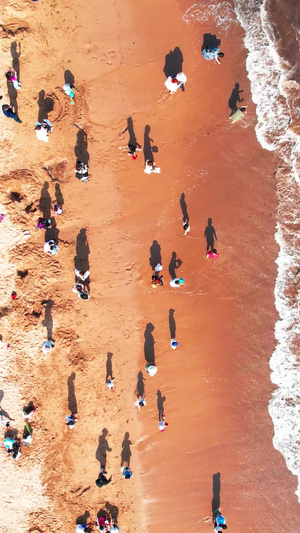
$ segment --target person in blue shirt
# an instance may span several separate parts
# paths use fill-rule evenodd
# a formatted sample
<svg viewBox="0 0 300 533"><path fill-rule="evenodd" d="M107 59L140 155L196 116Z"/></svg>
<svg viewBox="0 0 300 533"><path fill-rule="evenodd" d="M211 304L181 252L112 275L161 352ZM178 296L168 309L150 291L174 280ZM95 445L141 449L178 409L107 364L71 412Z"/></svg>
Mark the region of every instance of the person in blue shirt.
<svg viewBox="0 0 300 533"><path fill-rule="evenodd" d="M218 47L212 46L213 45L209 45L202 49L202 56L207 60L216 60L219 65L220 63L219 58L220 58L224 57L224 53L220 52Z"/></svg>
<svg viewBox="0 0 300 533"><path fill-rule="evenodd" d="M6 104L2 105L2 110L5 116L6 116L9 118L13 118L16 122L21 123L22 121L18 118L17 114L13 111L13 106L10 106Z"/></svg>

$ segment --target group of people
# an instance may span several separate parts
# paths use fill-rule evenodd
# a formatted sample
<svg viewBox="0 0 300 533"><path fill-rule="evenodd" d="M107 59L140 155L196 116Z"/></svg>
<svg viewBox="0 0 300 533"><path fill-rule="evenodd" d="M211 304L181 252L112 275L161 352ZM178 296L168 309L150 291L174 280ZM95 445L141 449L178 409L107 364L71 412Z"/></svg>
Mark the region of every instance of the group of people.
<svg viewBox="0 0 300 533"><path fill-rule="evenodd" d="M28 405L24 406L23 410L24 424L22 436L22 439L18 437L18 431L10 428L10 420L5 418L1 414L1 423L4 423L6 428L4 438L3 445L5 448L8 455L14 460L18 460L22 454L21 449L22 445L27 446L31 445L32 439L32 427L29 421L38 408L31 401Z"/></svg>

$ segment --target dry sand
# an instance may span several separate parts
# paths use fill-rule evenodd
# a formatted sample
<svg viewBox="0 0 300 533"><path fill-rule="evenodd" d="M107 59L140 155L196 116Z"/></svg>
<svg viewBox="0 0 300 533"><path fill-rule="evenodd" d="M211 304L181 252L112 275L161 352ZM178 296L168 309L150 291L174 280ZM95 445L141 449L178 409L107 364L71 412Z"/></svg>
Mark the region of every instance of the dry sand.
<svg viewBox="0 0 300 533"><path fill-rule="evenodd" d="M273 240L276 208L273 157L260 148L254 135L255 115L244 65L247 52L241 47L242 33L238 26L222 38L226 55L221 66L201 60L201 34L213 29L207 25L198 33L181 20L188 3L161 2L54 2L15 4L7 1L2 13L1 48L3 71L11 66L11 46L15 41L19 55L22 89L18 94L20 125L2 116L1 137L2 171L0 191L5 219L0 225L3 256L1 307L3 407L14 420L12 425L22 431L21 407L31 399L40 407L33 420L34 440L16 464L1 453L2 488L6 496L0 531L73 532L75 520L87 511L93 521L101 507L117 506L121 531L193 531L212 531L212 524L202 522L211 512L213 474L215 482L215 504L220 502L231 531L271 532L271 518L279 531L296 530L296 481L287 471L282 457L272 446L273 427L267 411L271 389L268 361L274 347L273 325L276 319L273 297L277 248ZM43 252L44 232L33 229L40 211L27 215L24 208L31 203L44 208L60 193L64 196L64 215L58 218L59 256L49 257ZM143 173L143 153L134 161L117 147L128 143L127 118L132 117L137 140L144 146L144 127L148 124L162 174L149 176ZM139 413L134 406L137 375L144 367L144 331L151 322L158 375L151 379L144 371L147 407ZM170 96L163 91L165 54L179 45L184 55L183 69L188 78L186 91ZM75 146L81 134L74 121L85 129L92 177L85 185L74 178ZM91 277L91 300L82 303L71 291L74 280L74 258L88 260ZM241 84L248 107L246 124L229 124L227 101L236 80ZM154 240L160 243L165 287L151 290L150 248ZM204 229L210 216L217 231L220 257L216 262L205 259ZM48 115L54 126L48 145L37 141L33 129L39 110L52 109ZM105 444L112 450L107 452L107 468L114 480L107 488L99 489L94 484ZM177 292L169 286L168 266L173 251L183 262L177 273L187 281ZM75 75L76 104L73 108L61 89L66 69ZM120 465L123 440L131 453L130 462L134 475L130 483L121 478ZM163 434L158 431L157 390L166 398L164 405L169 426ZM192 229L188 237L183 237L180 197L184 191ZM112 394L105 387L107 353L111 353L116 386ZM179 350L170 350L169 309L174 309ZM79 421L73 431L67 429L64 418L76 399ZM52 326L56 349L45 357L39 349ZM60 181L52 183L43 166L49 165ZM19 192L22 201L11 202L10 192ZM28 269L28 275L22 279L16 272ZM18 292L17 301L10 300L11 290ZM25 240L22 230L30 229L31 237ZM8 102L3 81L3 103Z"/></svg>

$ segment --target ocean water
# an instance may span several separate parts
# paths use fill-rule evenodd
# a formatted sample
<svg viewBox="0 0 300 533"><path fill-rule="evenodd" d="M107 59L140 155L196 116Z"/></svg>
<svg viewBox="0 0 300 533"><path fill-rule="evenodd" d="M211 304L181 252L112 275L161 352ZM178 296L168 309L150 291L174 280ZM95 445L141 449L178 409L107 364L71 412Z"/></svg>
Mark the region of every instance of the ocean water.
<svg viewBox="0 0 300 533"><path fill-rule="evenodd" d="M278 169L276 173L276 183L278 204L276 233L275 237L280 249L277 260L278 272L274 291L276 307L280 317L275 326L276 349L270 356L271 379L275 386L269 405L269 412L274 425L273 446L281 452L290 471L298 477L298 487L296 493L300 502L300 323L299 319L300 289L300 56L299 52L300 38L300 0L234 0L234 11L231 3L214 1L208 2L196 2L182 16L188 24L195 21L205 22L213 18L216 26L220 26L225 34L238 19L245 32L244 42L248 52L246 66L251 86L252 98L256 106L257 121L255 129L257 138L264 149L276 152L278 159Z"/></svg>

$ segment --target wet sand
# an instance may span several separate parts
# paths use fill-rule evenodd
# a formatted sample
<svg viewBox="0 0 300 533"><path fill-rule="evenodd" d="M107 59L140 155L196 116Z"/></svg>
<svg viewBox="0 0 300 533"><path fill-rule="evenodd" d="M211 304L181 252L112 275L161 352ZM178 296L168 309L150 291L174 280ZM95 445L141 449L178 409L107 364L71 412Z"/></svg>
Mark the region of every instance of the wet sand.
<svg viewBox="0 0 300 533"><path fill-rule="evenodd" d="M74 531L75 520L87 510L93 519L106 502L117 506L121 531L181 531L183 524L192 531L211 531L212 525L201 520L211 514L213 474L220 473L221 491L217 491L218 475L215 479L215 504L220 504L231 530L271 531L271 517L280 530L295 528L296 480L287 472L283 458L272 447L273 428L267 411L271 390L268 361L274 347L274 295L276 247L274 237L276 203L273 156L260 148L254 135L255 115L245 71L245 49L240 50L243 34L237 26L223 41L226 55L221 66L201 60L201 34L211 29L204 26L199 36L181 20L182 9L170 2L102 4L93 0L83 7L80 2L28 5L28 13L18 11L18 16L30 21L31 32L16 35L22 42L21 68L23 87L18 99L23 125L5 123L15 148L7 170L18 171L2 180L1 197L17 186L25 201L6 204L7 212L20 230L34 225L36 215L24 216L26 202L39 200L40 195L55 197L55 187L42 167L51 162L64 198L64 215L57 220L61 242L58 257L47 257L42 250L44 234L32 230L32 237L11 251L11 260L18 270L28 268L30 274L22 280L15 276L15 288L19 298L3 321L3 336L12 346L9 379L21 393L14 404L6 392L7 405L18 416L24 401L34 398L40 407L34 423L34 442L15 466L28 472L39 465L45 500L37 510L30 501L20 511L29 513L30 528L25 524L23 531ZM127 118L132 117L137 141L143 145L146 125L156 147L155 161L163 173L149 176L143 173L143 153L134 161L117 147L128 143ZM153 379L144 372L147 407L139 413L134 406L137 375L144 367L144 331L151 322L158 373ZM170 96L163 91L165 54L178 45L184 56L183 69L188 79L186 91ZM37 142L33 129L38 113L37 101L42 88L55 105L48 118L55 124L48 145ZM72 123L77 122L87 133L91 178L86 185L74 179L75 147L79 131ZM88 259L91 276L91 299L86 304L72 295L74 256ZM235 82L239 81L248 110L245 126L229 124L228 99ZM155 239L160 244L165 286L151 290L150 247ZM218 261L205 260L204 230L210 216L217 231ZM108 443L107 468L114 481L104 490L94 485L103 452L102 434ZM187 281L177 292L169 286L168 265L173 251L183 262L177 273ZM60 90L67 69L74 73L77 89L74 109ZM52 355L42 359L39 350L52 319L56 348ZM167 398L164 404L169 427L161 434L158 430L157 391ZM120 465L123 442L135 476L128 483L121 478ZM105 387L107 353L111 353L117 390L111 394ZM180 196L184 192L192 229L188 237L183 237ZM76 398L79 422L71 433L66 427L64 418ZM170 350L169 309L174 309L178 350ZM51 317L45 317L45 300L52 300ZM19 519L20 509L10 503L9 512ZM8 288L1 306L10 302ZM6 154L11 155L7 143L1 143ZM6 38L7 58L11 40ZM10 490L14 487L12 470Z"/></svg>

